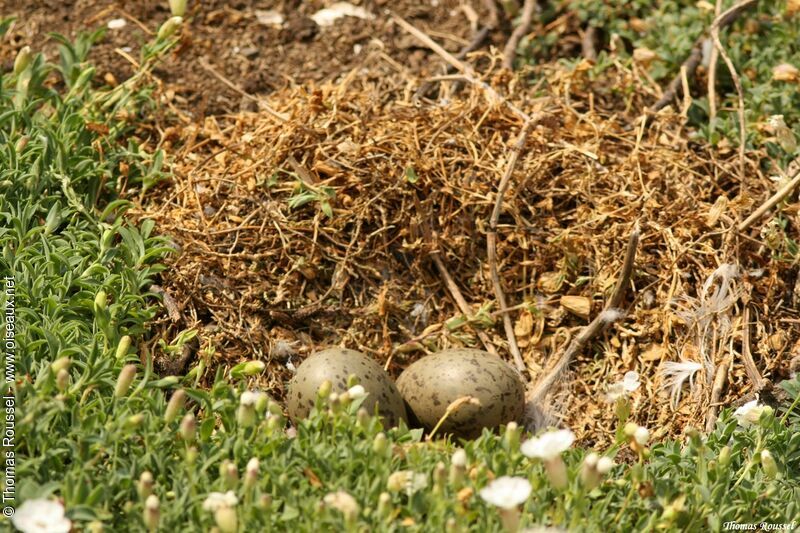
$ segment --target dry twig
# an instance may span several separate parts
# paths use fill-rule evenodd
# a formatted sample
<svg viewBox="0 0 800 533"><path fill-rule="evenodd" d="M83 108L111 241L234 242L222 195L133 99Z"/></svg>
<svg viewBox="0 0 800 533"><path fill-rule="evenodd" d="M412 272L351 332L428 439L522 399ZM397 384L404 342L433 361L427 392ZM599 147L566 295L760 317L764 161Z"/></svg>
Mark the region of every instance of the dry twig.
<svg viewBox="0 0 800 533"><path fill-rule="evenodd" d="M625 257L615 290L601 313L589 324L580 333L569 345L565 351L534 385L527 397L528 405L540 405L574 357L598 334L613 321L608 319L607 313L619 307L627 289L633 270L640 234L638 223L630 236L628 243Z"/></svg>
<svg viewBox="0 0 800 533"><path fill-rule="evenodd" d="M780 202L800 185L800 171L798 171L793 178L776 192L747 218L738 225L738 231L743 232L749 228L752 224Z"/></svg>
<svg viewBox="0 0 800 533"><path fill-rule="evenodd" d="M503 197L510 183L510 179L526 140L533 122L528 121L521 128L518 139L512 149L511 155L499 185L490 221L490 230L487 235L487 252L494 291L503 316L504 327L512 356L518 371L524 376L526 366L522 358L514 332L514 327L507 309L507 304L498 273L496 250L497 228L499 217L502 210Z"/></svg>
<svg viewBox="0 0 800 533"><path fill-rule="evenodd" d="M519 25L515 28L504 49L503 67L513 71L517 48L522 38L529 32L532 20L533 13L537 3L536 0L525 0Z"/></svg>

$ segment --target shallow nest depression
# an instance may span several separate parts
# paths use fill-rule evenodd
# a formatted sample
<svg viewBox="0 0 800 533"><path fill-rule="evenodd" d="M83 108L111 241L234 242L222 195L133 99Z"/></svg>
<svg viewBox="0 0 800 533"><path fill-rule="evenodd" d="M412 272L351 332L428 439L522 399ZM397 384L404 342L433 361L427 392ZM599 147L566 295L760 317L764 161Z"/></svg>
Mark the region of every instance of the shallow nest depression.
<svg viewBox="0 0 800 533"><path fill-rule="evenodd" d="M491 281L486 240L499 181L505 170L522 122L503 101L489 98L484 87L447 79L430 100L413 97L422 81L378 50L359 69L330 84L295 88L273 94L268 103L285 121L265 110L169 128L162 142L174 158L173 175L146 195L136 216L153 219L178 248L160 282L173 304L156 326L167 339L186 327L197 329L209 367L257 358L269 364L258 385L282 399L292 367L317 348L337 344L368 353L395 375L417 358L450 346L485 347L480 336L509 361L508 343ZM754 153L745 161L744 201L740 195L739 161L733 150L711 151L693 143L680 115L656 116L642 129L640 117L655 98L652 86L618 65L601 73L550 66L531 74L535 86L511 80L488 67L485 80L526 112L543 114L528 136L503 199L497 246L498 269L523 357L533 381L588 321L601 311L617 280L629 236L637 220L642 230L636 264L620 319L596 337L579 355L548 400L555 413L588 444L608 444L615 429L614 406L605 398L609 385L633 369L641 374L642 386L632 394L634 420L655 430L656 437L680 433L686 425L702 426L709 410L711 382L706 365L676 387L663 371L669 362L730 363L720 402L726 405L755 389L740 360L744 313L748 306L752 332L749 345L760 374L773 380L788 375L792 350L796 268L759 242L764 220L744 235L729 231L737 216L744 218L778 187L761 172ZM454 301L448 275L469 304L471 316L465 316Z"/></svg>

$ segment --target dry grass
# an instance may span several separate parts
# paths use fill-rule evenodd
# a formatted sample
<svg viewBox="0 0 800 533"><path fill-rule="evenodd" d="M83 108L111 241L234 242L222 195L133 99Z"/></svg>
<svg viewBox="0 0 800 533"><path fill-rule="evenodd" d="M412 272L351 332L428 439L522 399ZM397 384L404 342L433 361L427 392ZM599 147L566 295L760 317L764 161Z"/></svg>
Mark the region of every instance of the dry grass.
<svg viewBox="0 0 800 533"><path fill-rule="evenodd" d="M216 348L213 365L254 358L268 362L263 384L278 398L289 375L285 365L326 344L340 344L369 353L396 375L410 362L428 353L453 345L480 346L479 330L504 358L509 352L487 262L486 238L498 183L521 125L520 118L473 85L450 95L451 81L442 82L439 101L414 103L412 97L422 81L377 49L361 67L335 83L274 93L269 105L290 118L285 124L266 113L246 113L170 130L164 141L174 157L174 177L147 195L137 215L152 218L181 248L161 283L187 317L184 326L163 318L162 328L198 327L203 345ZM711 151L691 143L678 115L655 116L643 131L641 117L654 99L651 84L618 65L601 74L550 66L536 73L542 81L533 89L488 66L484 80L526 112L543 112L546 117L531 130L505 196L498 228L498 268L522 354L532 378L598 312L613 289L629 235L638 220L642 232L636 266L621 319L593 342L572 365L568 379L553 398L568 425L588 443L606 443L613 434L613 407L602 400L607 386L631 369L641 373L643 385L634 395L634 418L663 434L680 432L686 424L702 425L709 407L711 377L698 374L694 393L686 386L674 412L658 371L664 362L699 358L697 337L676 311L676 298L703 298L702 285L722 263L738 264L737 299L726 308L726 340L714 339L713 366L734 355L723 401L728 403L751 388L740 360L742 300L751 301L760 324L752 333L753 357L765 377L785 372L787 346L768 343L793 312L785 307L795 274L752 237L731 230L776 188L755 163L762 154L750 154L747 162L748 198L741 199L737 158L733 151ZM437 252L474 313L465 321L430 257ZM588 297L591 309L589 318L569 312L559 303L564 295ZM500 58L481 56L482 64L497 65ZM301 196L313 199L301 206L290 207ZM332 216L325 214L324 199L329 199Z"/></svg>

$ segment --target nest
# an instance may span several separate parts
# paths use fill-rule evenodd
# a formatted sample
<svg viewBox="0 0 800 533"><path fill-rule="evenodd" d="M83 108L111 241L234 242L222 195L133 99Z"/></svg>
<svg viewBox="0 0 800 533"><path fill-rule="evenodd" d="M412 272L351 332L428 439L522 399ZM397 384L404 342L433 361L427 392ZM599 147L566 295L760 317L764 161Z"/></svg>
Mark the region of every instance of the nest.
<svg viewBox="0 0 800 533"><path fill-rule="evenodd" d="M491 279L486 237L497 190L523 122L504 101L488 97L485 87L454 78L442 82L432 100L414 98L421 81L376 49L361 67L333 83L300 86L273 94L268 105L287 120L267 111L239 114L171 128L163 139L173 158L172 176L145 196L135 215L153 220L178 246L161 283L183 318L163 316L157 324L168 337L185 328L197 328L209 367L258 358L269 366L258 384L282 399L291 366L319 347L335 344L369 353L394 375L419 357L451 346L491 347L508 359L508 342ZM730 230L776 189L758 165L764 154L748 154L744 184L734 150L712 150L691 142L682 116L664 113L642 123L646 104L653 101L651 85L619 65L599 73L587 68L543 67L526 74L535 84L524 84L493 68L496 58L481 56L485 81L521 110L542 113L526 139L503 199L497 231L497 268L525 365L533 380L589 320L601 311L617 280L629 235L637 221L642 229L636 265L620 319L595 338L573 363L550 398L560 419L588 444L608 444L615 430L614 407L605 400L605 392L628 371L639 371L643 385L632 396L634 421L658 430L655 437L680 433L686 425L702 425L712 401L712 379L705 368L692 373L674 396L677 374L660 372L666 363L710 360L715 369L728 362L720 403L727 404L754 388L740 361L744 309L751 307L752 355L763 377L786 375L793 331L795 269L756 237ZM722 265L732 265L736 296L717 309L699 338L689 299L711 298L714 287L705 283ZM470 306L468 315L453 301L453 284Z"/></svg>

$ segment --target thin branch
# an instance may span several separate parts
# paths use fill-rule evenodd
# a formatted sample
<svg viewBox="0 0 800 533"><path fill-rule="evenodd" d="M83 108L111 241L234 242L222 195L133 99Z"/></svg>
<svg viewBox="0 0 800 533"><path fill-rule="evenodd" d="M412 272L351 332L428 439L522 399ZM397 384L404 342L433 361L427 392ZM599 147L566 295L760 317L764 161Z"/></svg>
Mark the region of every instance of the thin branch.
<svg viewBox="0 0 800 533"><path fill-rule="evenodd" d="M513 70L517 47L522 38L529 32L532 20L533 13L536 6L536 0L525 0L519 25L515 28L504 49L504 55L502 65L509 70Z"/></svg>
<svg viewBox="0 0 800 533"><path fill-rule="evenodd" d="M617 285L614 292L601 313L589 324L579 334L569 345L565 351L556 361L545 375L536 382L528 396L527 400L529 404L539 405L568 366L573 358L598 334L611 323L606 312L619 307L623 299L631 278L640 236L638 222L629 238L626 254Z"/></svg>
<svg viewBox="0 0 800 533"><path fill-rule="evenodd" d="M780 202L800 185L800 171L798 171L791 180L782 187L757 209L746 219L738 225L738 229L741 233L747 229L756 221Z"/></svg>
<svg viewBox="0 0 800 533"><path fill-rule="evenodd" d="M470 42L457 54L456 59L461 60L465 59L467 55L481 47L488 37L491 28L487 25L477 31ZM428 95L434 86L434 79L430 79L421 85L414 95L412 100L417 100ZM445 76L450 75L457 71L453 65L448 65ZM441 76L437 80L443 79Z"/></svg>
<svg viewBox="0 0 800 533"><path fill-rule="evenodd" d="M740 78L730 58L724 48L719 37L719 25L713 24L711 30L711 34L715 47L724 61L733 79L737 94L738 99L737 112L739 124L739 162L740 194L743 196L746 190L745 170L746 128L745 110L744 103L743 90Z"/></svg>
<svg viewBox="0 0 800 533"><path fill-rule="evenodd" d="M755 390L761 390L764 380L756 365L752 355L750 333L751 324L750 320L751 316L751 309L748 304L744 309L742 339L742 360L747 374Z"/></svg>
<svg viewBox="0 0 800 533"><path fill-rule="evenodd" d="M583 33L581 41L582 54L584 58L590 61L597 61L597 52L595 44L597 34L595 26L590 25L586 27Z"/></svg>
<svg viewBox="0 0 800 533"><path fill-rule="evenodd" d="M525 121L530 121L531 117L526 113L498 93L489 85L478 78L471 66L459 60L444 49L429 36L400 17L393 14L392 19L405 30L419 40L448 63L462 73L469 82L483 89L492 101L503 103L520 118Z"/></svg>
<svg viewBox="0 0 800 533"><path fill-rule="evenodd" d="M709 123L714 123L717 114L716 91L716 71L719 55L718 48L714 47L711 52L709 61L707 87L709 106ZM719 16L721 12L721 8L722 0L716 0L715 11L715 18Z"/></svg>
<svg viewBox="0 0 800 533"><path fill-rule="evenodd" d="M728 358L721 363L716 372L716 376L712 388L709 407L706 419L706 432L712 432L718 416L720 404L720 400L727 378L728 371L730 363Z"/></svg>
<svg viewBox="0 0 800 533"><path fill-rule="evenodd" d="M517 343L511 318L508 312L506 300L498 274L496 245L497 237L497 228L500 214L502 210L503 197L510 183L510 179L516 166L520 153L523 148L532 124L528 120L521 128L518 139L512 149L511 155L498 187L493 211L490 218L490 230L487 235L487 252L494 292L502 313L504 326L511 354L518 370L523 376L526 368Z"/></svg>
<svg viewBox="0 0 800 533"><path fill-rule="evenodd" d="M709 29L709 35L713 28L720 30L732 24L746 10L756 5L759 0L743 0L743 1L724 12L716 18ZM702 47L706 37L705 32L695 40L690 54L681 66L685 66L688 77L693 78L696 70L702 59ZM680 70L670 83L660 99L651 107L651 112L656 112L670 104L674 99L682 85Z"/></svg>

